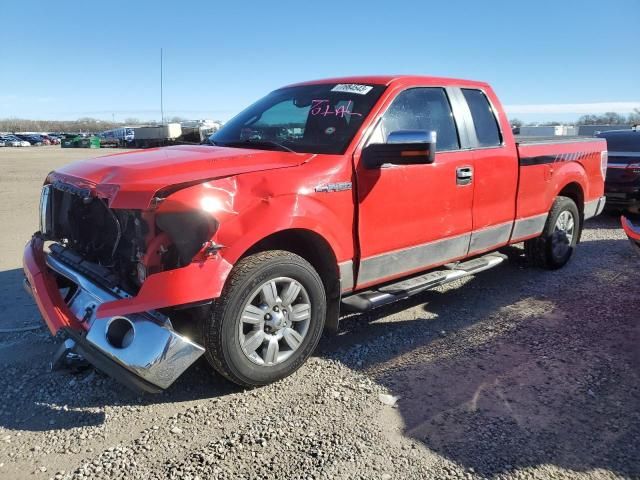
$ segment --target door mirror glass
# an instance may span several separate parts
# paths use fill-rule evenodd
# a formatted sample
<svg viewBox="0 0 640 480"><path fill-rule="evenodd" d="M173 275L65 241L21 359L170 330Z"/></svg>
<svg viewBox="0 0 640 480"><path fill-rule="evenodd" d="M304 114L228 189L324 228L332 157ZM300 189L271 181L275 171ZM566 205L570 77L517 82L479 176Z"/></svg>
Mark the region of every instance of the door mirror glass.
<svg viewBox="0 0 640 480"><path fill-rule="evenodd" d="M389 133L385 143L379 144L371 144L364 149L362 153L364 165L368 168L378 168L385 164L405 165L418 164L426 164L433 163L435 159L436 145L436 131L431 132L420 130L397 130Z"/></svg>
<svg viewBox="0 0 640 480"><path fill-rule="evenodd" d="M434 131L429 132L422 130L397 130L389 133L386 142L388 144L402 144L425 143L436 143L436 132Z"/></svg>

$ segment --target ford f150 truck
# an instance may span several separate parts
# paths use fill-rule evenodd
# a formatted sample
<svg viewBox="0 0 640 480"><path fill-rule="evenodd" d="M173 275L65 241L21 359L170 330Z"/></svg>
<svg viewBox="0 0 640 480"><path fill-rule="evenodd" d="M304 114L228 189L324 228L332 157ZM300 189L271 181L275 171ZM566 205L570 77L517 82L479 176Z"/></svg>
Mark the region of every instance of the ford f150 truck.
<svg viewBox="0 0 640 480"><path fill-rule="evenodd" d="M444 78L409 76L372 76L331 79L297 84L275 90L237 115L203 145L170 147L111 155L68 165L48 175L40 197L40 229L26 246L24 256L25 286L31 291L52 334L63 331L71 348L99 368L134 389L153 392L165 389L201 355L227 379L245 386L265 385L291 374L311 355L324 329L336 331L341 309L364 311L498 265L506 258L497 249L523 241L531 263L551 269L562 267L572 256L585 220L602 212L607 157L606 142L601 139L567 139L516 143L497 97L487 83Z"/></svg>

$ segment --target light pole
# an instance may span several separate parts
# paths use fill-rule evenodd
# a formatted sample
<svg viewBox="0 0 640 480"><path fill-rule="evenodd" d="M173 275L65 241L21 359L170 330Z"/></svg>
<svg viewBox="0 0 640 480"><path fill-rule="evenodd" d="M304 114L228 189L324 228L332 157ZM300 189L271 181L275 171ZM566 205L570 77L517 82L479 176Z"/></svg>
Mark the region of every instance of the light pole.
<svg viewBox="0 0 640 480"><path fill-rule="evenodd" d="M161 47L160 52L160 98L161 120L161 124L164 124L164 119L163 98L163 50Z"/></svg>

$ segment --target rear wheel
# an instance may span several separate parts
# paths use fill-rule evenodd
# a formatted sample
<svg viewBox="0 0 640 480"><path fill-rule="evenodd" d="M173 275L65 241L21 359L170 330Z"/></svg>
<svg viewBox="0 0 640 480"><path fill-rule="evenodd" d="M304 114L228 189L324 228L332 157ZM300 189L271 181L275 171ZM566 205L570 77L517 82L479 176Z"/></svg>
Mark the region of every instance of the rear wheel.
<svg viewBox="0 0 640 480"><path fill-rule="evenodd" d="M266 251L249 256L239 261L231 273L223 294L215 304L210 317L204 323L204 337L207 359L218 372L235 383L245 386L256 386L271 383L289 375L299 368L314 350L322 333L326 312L326 298L323 284L318 274L309 263L297 255L284 251Z"/></svg>
<svg viewBox="0 0 640 480"><path fill-rule="evenodd" d="M530 262L537 266L548 269L557 269L563 267L571 258L578 240L580 229L580 217L578 209L574 201L568 197L558 196L555 201L550 211L543 231L540 237L525 241L525 252Z"/></svg>

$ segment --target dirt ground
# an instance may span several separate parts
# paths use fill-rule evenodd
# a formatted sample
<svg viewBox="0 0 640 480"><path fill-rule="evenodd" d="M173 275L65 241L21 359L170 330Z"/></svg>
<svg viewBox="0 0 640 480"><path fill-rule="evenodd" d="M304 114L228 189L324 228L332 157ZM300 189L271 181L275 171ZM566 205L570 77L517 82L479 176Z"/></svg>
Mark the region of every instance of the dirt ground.
<svg viewBox="0 0 640 480"><path fill-rule="evenodd" d="M589 479L640 478L640 323L638 319L640 264L614 217L604 216L588 222L576 255L566 268L551 273L528 267L518 246L508 250L510 261L495 269L368 314L344 316L338 337L324 337L312 359L294 375L277 384L247 392L210 373L205 362L198 362L164 394L135 396L111 379L91 370L49 372L48 363L59 339L50 338L30 297L22 289L21 258L23 246L37 226L37 207L41 182L48 172L71 161L112 151L41 148L0 148L0 479L124 478L128 479L289 478L319 479L490 478Z"/></svg>

